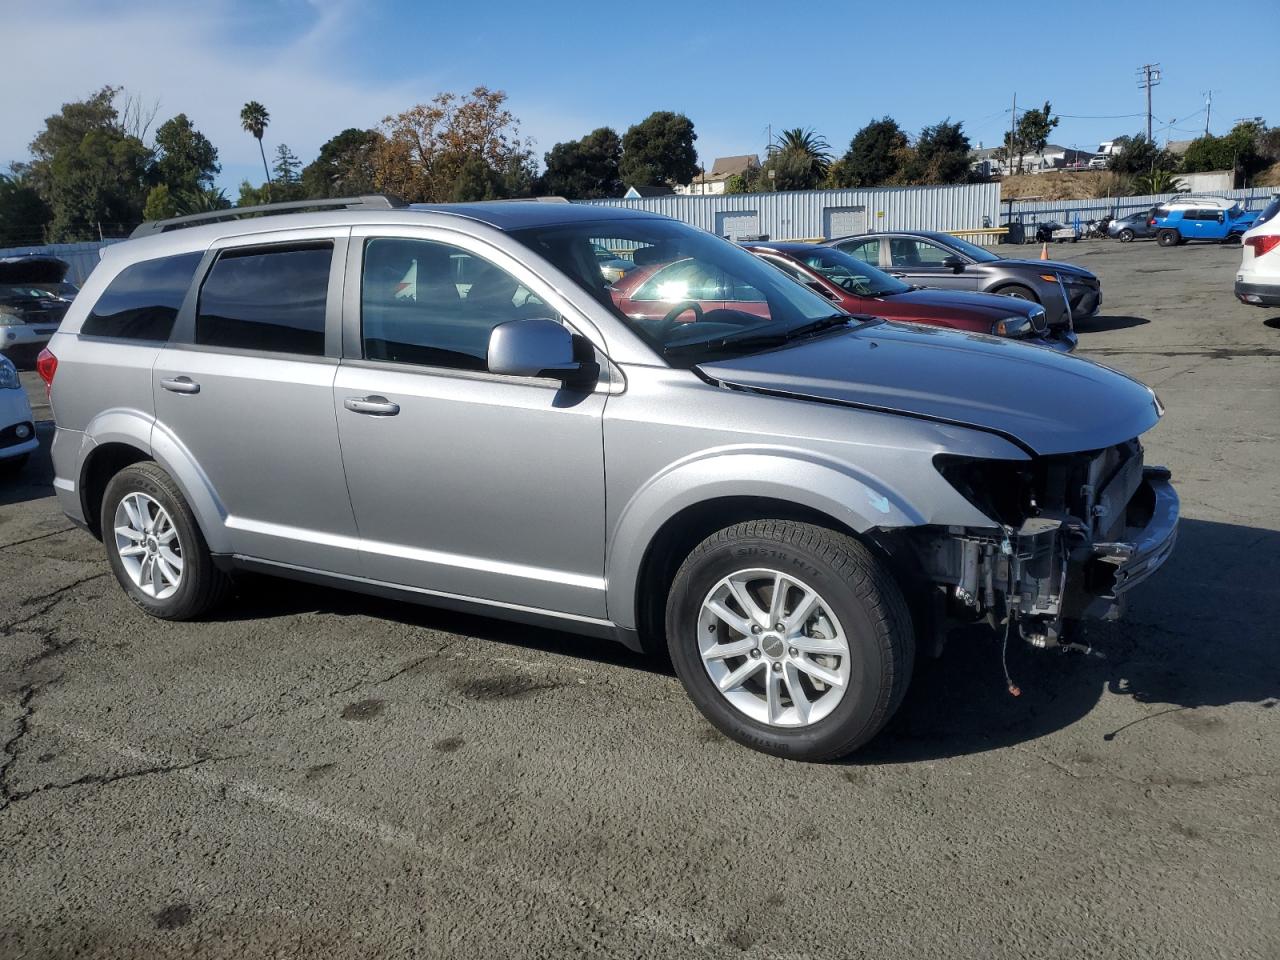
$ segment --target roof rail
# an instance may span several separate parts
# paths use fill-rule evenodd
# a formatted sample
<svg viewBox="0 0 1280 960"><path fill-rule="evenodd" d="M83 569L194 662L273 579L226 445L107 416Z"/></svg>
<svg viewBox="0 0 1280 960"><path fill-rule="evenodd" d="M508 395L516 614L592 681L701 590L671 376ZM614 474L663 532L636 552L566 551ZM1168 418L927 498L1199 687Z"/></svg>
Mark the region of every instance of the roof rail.
<svg viewBox="0 0 1280 960"><path fill-rule="evenodd" d="M259 215L265 216L295 212L338 209L375 209L386 210L406 207L407 203L396 197L383 194L374 194L354 197L317 199L272 203L247 207L235 207L141 223L130 235L132 239L210 223L223 222Z"/></svg>

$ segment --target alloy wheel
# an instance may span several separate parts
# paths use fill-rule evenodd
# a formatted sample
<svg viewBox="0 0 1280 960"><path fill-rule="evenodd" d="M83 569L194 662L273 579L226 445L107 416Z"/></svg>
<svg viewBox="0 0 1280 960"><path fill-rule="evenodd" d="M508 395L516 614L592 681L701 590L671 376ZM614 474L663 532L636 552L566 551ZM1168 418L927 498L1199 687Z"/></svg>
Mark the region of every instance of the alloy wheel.
<svg viewBox="0 0 1280 960"><path fill-rule="evenodd" d="M850 684L851 659L849 643L831 606L812 588L794 576L770 569L756 568L739 571L720 580L704 598L698 620L698 647L703 664L716 689L736 709L754 720L771 726L802 727L820 722L838 706Z"/></svg>
<svg viewBox="0 0 1280 960"><path fill-rule="evenodd" d="M124 495L116 507L114 521L115 545L124 569L133 584L147 596L160 601L171 597L181 586L184 561L181 542L171 516L158 501L140 491Z"/></svg>

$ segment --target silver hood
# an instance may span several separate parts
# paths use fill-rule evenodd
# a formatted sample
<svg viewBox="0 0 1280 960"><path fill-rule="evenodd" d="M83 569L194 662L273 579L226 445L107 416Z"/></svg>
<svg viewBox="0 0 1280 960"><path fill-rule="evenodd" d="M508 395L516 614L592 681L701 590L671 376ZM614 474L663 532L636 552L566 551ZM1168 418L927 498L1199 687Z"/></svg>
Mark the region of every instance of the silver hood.
<svg viewBox="0 0 1280 960"><path fill-rule="evenodd" d="M798 341L776 350L699 365L702 375L724 385L911 415L991 431L1012 439L1035 454L1049 455L1098 449L1134 438L1154 426L1163 412L1153 391L1140 382L1091 361L1000 338L933 327L879 323L836 334Z"/></svg>

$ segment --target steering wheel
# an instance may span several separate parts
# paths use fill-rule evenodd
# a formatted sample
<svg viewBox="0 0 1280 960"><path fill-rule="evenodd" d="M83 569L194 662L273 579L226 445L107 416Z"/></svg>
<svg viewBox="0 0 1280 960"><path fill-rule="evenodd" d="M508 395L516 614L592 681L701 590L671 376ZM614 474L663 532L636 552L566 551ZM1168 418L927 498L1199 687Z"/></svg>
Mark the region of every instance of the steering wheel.
<svg viewBox="0 0 1280 960"><path fill-rule="evenodd" d="M665 326L674 325L679 317L686 312L692 310L695 316L691 322L701 321L704 317L704 311L698 302L691 300L686 300L679 303L669 311L660 322Z"/></svg>

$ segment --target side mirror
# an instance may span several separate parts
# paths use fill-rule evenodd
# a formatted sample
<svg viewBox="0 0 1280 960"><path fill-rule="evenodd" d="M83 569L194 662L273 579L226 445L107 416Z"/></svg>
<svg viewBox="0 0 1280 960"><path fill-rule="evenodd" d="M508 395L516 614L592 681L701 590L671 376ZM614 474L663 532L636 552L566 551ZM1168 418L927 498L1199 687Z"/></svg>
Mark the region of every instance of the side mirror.
<svg viewBox="0 0 1280 960"><path fill-rule="evenodd" d="M1222 211L1217 214L1217 220L1220 224L1225 222L1225 215Z"/></svg>
<svg viewBox="0 0 1280 960"><path fill-rule="evenodd" d="M541 318L509 321L495 326L490 334L487 350L487 366L490 373L512 376L555 379L569 386L588 388L599 379L599 365L593 360L594 353L589 344L576 338L566 327L554 320Z"/></svg>
<svg viewBox="0 0 1280 960"><path fill-rule="evenodd" d="M950 255L941 262L943 266L957 273L962 272L967 265L964 259L957 255Z"/></svg>

